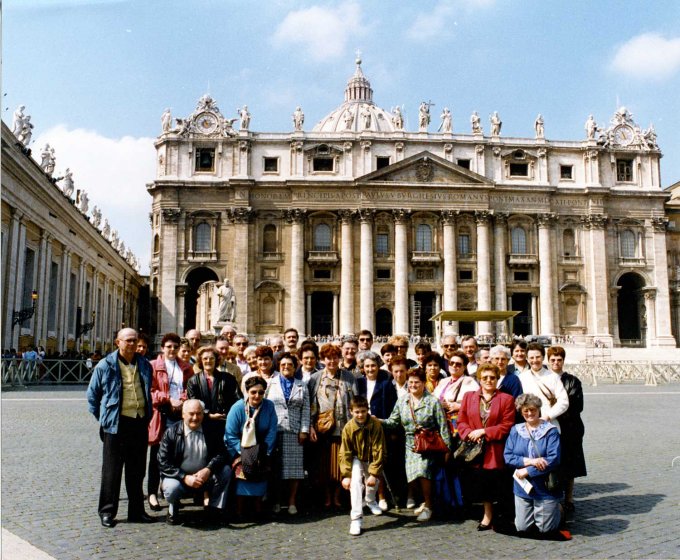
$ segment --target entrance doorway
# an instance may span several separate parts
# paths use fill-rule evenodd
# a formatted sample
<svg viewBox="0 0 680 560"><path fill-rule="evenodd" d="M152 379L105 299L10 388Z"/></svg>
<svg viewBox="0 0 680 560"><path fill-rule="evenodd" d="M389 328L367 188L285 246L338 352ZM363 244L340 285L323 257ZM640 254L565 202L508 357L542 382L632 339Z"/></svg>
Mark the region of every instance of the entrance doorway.
<svg viewBox="0 0 680 560"><path fill-rule="evenodd" d="M435 292L417 292L414 294L413 325L412 331L414 335L433 337L433 324L430 320L434 314L435 304Z"/></svg>
<svg viewBox="0 0 680 560"><path fill-rule="evenodd" d="M377 310L376 315L376 322L375 320L376 328L376 336L388 336L392 334L392 312L388 309L382 308Z"/></svg>
<svg viewBox="0 0 680 560"><path fill-rule="evenodd" d="M533 318L531 312L531 293L514 293L511 297L512 310L521 312L513 320L513 334L524 336L532 334L532 322Z"/></svg>
<svg viewBox="0 0 680 560"><path fill-rule="evenodd" d="M333 311L333 292L313 292L311 295L311 336L317 335L326 336L332 335Z"/></svg>
<svg viewBox="0 0 680 560"><path fill-rule="evenodd" d="M617 283L620 288L617 299L617 305L619 332L619 338L622 346L640 346L644 344L646 329L646 318L645 307L641 289L645 286L645 280L638 274L630 272L621 276Z"/></svg>
<svg viewBox="0 0 680 560"><path fill-rule="evenodd" d="M201 267L191 271L188 275L186 280L187 286L185 297L184 332L196 328L197 320L196 314L197 310L198 290L203 283L209 281L218 281L217 275L212 269Z"/></svg>

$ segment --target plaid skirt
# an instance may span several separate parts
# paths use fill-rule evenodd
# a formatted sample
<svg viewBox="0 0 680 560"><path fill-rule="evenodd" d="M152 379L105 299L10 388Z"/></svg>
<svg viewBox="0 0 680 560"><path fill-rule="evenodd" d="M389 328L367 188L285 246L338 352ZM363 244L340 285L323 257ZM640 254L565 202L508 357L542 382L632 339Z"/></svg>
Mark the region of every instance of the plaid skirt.
<svg viewBox="0 0 680 560"><path fill-rule="evenodd" d="M304 446L299 444L298 439L298 434L291 432L278 432L276 445L279 462L279 466L278 471L280 479L284 480L295 479L304 479L304 468L303 464L304 458Z"/></svg>

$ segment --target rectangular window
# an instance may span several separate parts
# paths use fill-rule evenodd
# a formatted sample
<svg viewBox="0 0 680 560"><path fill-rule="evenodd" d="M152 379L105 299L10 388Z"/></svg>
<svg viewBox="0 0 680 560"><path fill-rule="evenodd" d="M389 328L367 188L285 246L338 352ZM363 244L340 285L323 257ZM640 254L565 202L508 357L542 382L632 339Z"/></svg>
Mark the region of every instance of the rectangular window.
<svg viewBox="0 0 680 560"><path fill-rule="evenodd" d="M419 280L434 280L434 271L433 269L425 268L418 268L416 271L416 279Z"/></svg>
<svg viewBox="0 0 680 560"><path fill-rule="evenodd" d="M331 270L329 269L315 269L314 272L314 279L321 280L330 280L331 278Z"/></svg>
<svg viewBox="0 0 680 560"><path fill-rule="evenodd" d="M528 163L510 163L510 176L517 177L528 177Z"/></svg>
<svg viewBox="0 0 680 560"><path fill-rule="evenodd" d="M196 172L210 172L214 171L215 152L214 148L196 148L195 155L195 168Z"/></svg>
<svg viewBox="0 0 680 560"><path fill-rule="evenodd" d="M469 170L470 168L471 160L469 159L458 159L457 161L457 165L464 168Z"/></svg>
<svg viewBox="0 0 680 560"><path fill-rule="evenodd" d="M386 233L379 233L376 235L375 246L376 254L381 257L387 257L389 254L389 235Z"/></svg>
<svg viewBox="0 0 680 560"><path fill-rule="evenodd" d="M382 268L378 268L377 270L376 268L376 278L379 280L389 280L391 277L391 269L387 268L383 269Z"/></svg>
<svg viewBox="0 0 680 560"><path fill-rule="evenodd" d="M32 291L36 289L35 282L35 251L27 247L25 251L24 274L24 280L22 296L22 308L29 308L33 305L32 296Z"/></svg>
<svg viewBox="0 0 680 560"><path fill-rule="evenodd" d="M386 167L390 165L390 157L388 156L377 156L376 159L376 169L378 170Z"/></svg>
<svg viewBox="0 0 680 560"><path fill-rule="evenodd" d="M57 303L58 299L59 279L59 264L56 262L52 262L50 270L49 289L49 297L50 305L48 305L47 326L47 331L56 332Z"/></svg>
<svg viewBox="0 0 680 560"><path fill-rule="evenodd" d="M458 248L460 256L466 256L470 255L470 234L460 234L458 237Z"/></svg>
<svg viewBox="0 0 680 560"><path fill-rule="evenodd" d="M633 161L631 160L618 159L616 162L617 176L617 181L622 182L633 182Z"/></svg>
<svg viewBox="0 0 680 560"><path fill-rule="evenodd" d="M279 169L279 157L264 157L264 173L278 173Z"/></svg>
<svg viewBox="0 0 680 560"><path fill-rule="evenodd" d="M75 273L70 274L69 294L68 307L69 311L68 320L68 329L70 334L75 334L76 326L76 321L77 301L76 297L77 281L77 277Z"/></svg>
<svg viewBox="0 0 680 560"><path fill-rule="evenodd" d="M569 180L573 179L573 166L571 165L560 165L560 178L564 180Z"/></svg>
<svg viewBox="0 0 680 560"><path fill-rule="evenodd" d="M473 271L471 270L459 270L459 281L465 282L468 281L468 282L473 280Z"/></svg>
<svg viewBox="0 0 680 560"><path fill-rule="evenodd" d="M515 282L528 282L529 280L529 272L527 271L515 271L513 277Z"/></svg>
<svg viewBox="0 0 680 560"><path fill-rule="evenodd" d="M333 172L334 168L334 162L333 158L329 157L313 157L313 171L318 172Z"/></svg>

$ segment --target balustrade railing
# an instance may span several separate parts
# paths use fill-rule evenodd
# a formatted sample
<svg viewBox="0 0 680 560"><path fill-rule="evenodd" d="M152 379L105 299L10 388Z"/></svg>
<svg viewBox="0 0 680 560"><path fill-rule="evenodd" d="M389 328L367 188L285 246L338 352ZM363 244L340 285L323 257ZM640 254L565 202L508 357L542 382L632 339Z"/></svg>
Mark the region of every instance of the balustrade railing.
<svg viewBox="0 0 680 560"><path fill-rule="evenodd" d="M89 360L65 359L45 359L41 361L12 358L1 358L1 378L3 387L18 386L76 384L85 384L89 383L92 370Z"/></svg>

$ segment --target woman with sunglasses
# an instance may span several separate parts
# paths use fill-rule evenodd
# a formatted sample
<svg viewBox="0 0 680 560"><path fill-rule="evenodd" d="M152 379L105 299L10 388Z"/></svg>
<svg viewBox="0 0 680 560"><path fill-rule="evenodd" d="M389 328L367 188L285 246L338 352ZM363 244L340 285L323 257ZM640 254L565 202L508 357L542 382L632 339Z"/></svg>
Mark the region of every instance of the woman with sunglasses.
<svg viewBox="0 0 680 560"><path fill-rule="evenodd" d="M467 483L465 484L466 498L473 502L482 502L484 510L483 517L477 528L478 532L491 529L493 517L493 503L503 496L502 485L509 482L503 475L505 471L504 452L505 442L514 424L515 412L513 397L497 390L497 386L500 375L498 367L489 363L478 366L477 374L481 387L478 391L467 393L463 398L458 417L458 428L460 439L477 442L483 440L484 444L483 456L480 463L471 465L466 474Z"/></svg>
<svg viewBox="0 0 680 560"><path fill-rule="evenodd" d="M464 395L469 392L473 392L479 390L479 385L475 378L466 374L468 361L466 354L460 350L456 350L451 355L448 362L450 377L440 380L435 389L433 394L441 403L450 424L451 432L454 439L454 448L456 444L455 440L458 434L457 423L458 414Z"/></svg>
<svg viewBox="0 0 680 560"><path fill-rule="evenodd" d="M180 345L180 337L175 333L166 333L162 339L161 344L162 353L152 363L153 374L151 388L151 394L153 413L148 429L150 453L147 484L148 488L148 502L151 509L155 511L161 510L157 496L160 483L160 474L157 456L164 430L182 420L182 403L187 397L186 388L188 380L193 376L193 369L189 363L181 361L177 355Z"/></svg>

